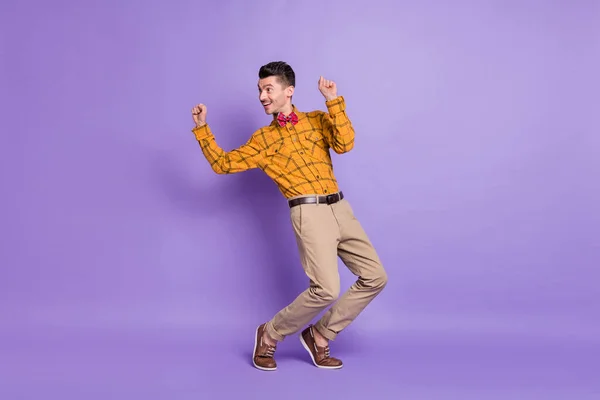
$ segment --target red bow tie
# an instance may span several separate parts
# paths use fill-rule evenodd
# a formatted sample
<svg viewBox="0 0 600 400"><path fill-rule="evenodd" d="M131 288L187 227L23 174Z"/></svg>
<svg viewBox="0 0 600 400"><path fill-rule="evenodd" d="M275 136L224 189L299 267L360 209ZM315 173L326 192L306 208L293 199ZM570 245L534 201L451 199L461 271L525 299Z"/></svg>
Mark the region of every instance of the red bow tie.
<svg viewBox="0 0 600 400"><path fill-rule="evenodd" d="M287 122L290 122L294 125L298 123L298 116L293 112L288 116L286 117L283 113L279 113L277 117L277 120L280 126L285 126Z"/></svg>

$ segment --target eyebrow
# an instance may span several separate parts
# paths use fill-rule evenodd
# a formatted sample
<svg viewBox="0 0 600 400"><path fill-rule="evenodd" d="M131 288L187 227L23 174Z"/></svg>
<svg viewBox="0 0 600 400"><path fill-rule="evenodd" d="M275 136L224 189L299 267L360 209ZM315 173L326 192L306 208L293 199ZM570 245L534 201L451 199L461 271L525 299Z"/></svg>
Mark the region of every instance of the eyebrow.
<svg viewBox="0 0 600 400"><path fill-rule="evenodd" d="M275 87L271 84L267 84L263 87ZM260 88L260 85L257 85L258 88Z"/></svg>

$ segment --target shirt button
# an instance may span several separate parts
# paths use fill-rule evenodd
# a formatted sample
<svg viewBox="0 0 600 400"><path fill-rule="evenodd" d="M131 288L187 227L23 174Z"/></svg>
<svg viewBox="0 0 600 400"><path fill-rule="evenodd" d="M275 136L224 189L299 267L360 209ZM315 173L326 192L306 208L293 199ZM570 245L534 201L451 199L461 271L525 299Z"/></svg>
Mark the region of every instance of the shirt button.
<svg viewBox="0 0 600 400"><path fill-rule="evenodd" d="M324 193L327 193L329 191L325 190L324 189Z"/></svg>

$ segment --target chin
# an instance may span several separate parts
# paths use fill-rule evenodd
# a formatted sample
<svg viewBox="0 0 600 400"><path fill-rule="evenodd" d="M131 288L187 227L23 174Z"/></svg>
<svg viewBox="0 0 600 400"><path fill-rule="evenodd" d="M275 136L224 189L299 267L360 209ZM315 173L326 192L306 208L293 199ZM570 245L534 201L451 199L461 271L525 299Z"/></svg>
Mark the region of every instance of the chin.
<svg viewBox="0 0 600 400"><path fill-rule="evenodd" d="M267 108L266 109L263 105L263 109L267 115L271 115L276 113L277 110L275 110L272 103L271 103L269 107ZM262 107L262 104L261 105Z"/></svg>

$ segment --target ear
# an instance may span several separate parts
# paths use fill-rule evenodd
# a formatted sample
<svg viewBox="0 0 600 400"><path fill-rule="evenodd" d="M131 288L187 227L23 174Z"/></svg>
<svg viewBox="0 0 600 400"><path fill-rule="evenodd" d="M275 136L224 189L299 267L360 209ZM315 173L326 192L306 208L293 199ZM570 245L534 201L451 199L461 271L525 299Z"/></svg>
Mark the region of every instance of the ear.
<svg viewBox="0 0 600 400"><path fill-rule="evenodd" d="M292 96L294 92L294 88L295 90L294 86L288 86L286 89L286 96L291 97L292 97Z"/></svg>

